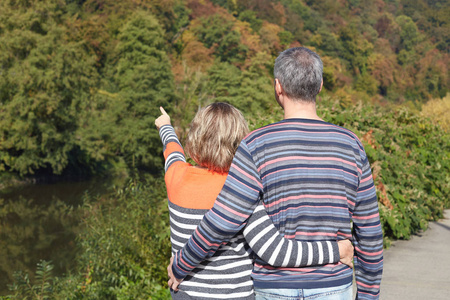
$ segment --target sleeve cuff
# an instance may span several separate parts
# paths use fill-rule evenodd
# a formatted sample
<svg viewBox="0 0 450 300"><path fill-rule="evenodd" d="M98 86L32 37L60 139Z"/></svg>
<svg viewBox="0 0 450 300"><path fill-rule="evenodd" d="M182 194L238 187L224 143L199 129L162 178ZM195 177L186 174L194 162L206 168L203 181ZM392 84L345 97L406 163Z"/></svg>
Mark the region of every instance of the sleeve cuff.
<svg viewBox="0 0 450 300"><path fill-rule="evenodd" d="M333 261L332 263L338 263L340 260L340 256L338 244L337 242L332 242L331 245L332 243Z"/></svg>
<svg viewBox="0 0 450 300"><path fill-rule="evenodd" d="M187 275L186 274L180 273L178 269L178 268L175 267L175 262L172 266L172 271L174 276L178 279L185 279L183 278Z"/></svg>

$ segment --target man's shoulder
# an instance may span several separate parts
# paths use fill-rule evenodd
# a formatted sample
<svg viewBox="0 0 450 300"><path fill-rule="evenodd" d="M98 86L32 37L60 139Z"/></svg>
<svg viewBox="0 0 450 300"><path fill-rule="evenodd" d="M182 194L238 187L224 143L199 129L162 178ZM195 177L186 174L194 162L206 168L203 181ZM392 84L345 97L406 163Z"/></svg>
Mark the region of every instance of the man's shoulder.
<svg viewBox="0 0 450 300"><path fill-rule="evenodd" d="M250 142L257 138L258 138L267 134L273 132L277 131L283 123L283 119L282 121L280 121L263 126L252 131L244 138L245 141Z"/></svg>
<svg viewBox="0 0 450 300"><path fill-rule="evenodd" d="M263 126L250 132L245 139L247 140L251 140L256 138L265 136L270 133L275 133L288 128L301 130L304 129L308 129L312 131L325 132L334 132L343 134L353 139L359 140L356 134L352 131L344 127L335 124L320 120L293 119L289 119L287 120L283 120Z"/></svg>
<svg viewBox="0 0 450 300"><path fill-rule="evenodd" d="M359 143L361 143L358 137L353 131L349 129L332 123L328 123L338 130L344 134L355 140Z"/></svg>
<svg viewBox="0 0 450 300"><path fill-rule="evenodd" d="M344 127L335 124L320 120L296 119L287 119L269 124L254 130L247 135L244 139L244 143L252 150L268 143L273 146L283 143L287 140L296 139L296 131L300 132L301 139L302 141L311 140L325 141L326 140L333 141L340 144L345 144L357 151L364 153L364 148L362 143L356 134L352 131Z"/></svg>

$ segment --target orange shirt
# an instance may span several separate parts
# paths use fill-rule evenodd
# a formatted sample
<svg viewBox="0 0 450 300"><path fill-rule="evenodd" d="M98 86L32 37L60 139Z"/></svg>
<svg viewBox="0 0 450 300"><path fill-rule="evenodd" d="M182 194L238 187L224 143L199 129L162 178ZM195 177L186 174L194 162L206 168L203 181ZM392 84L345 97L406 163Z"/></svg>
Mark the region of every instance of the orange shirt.
<svg viewBox="0 0 450 300"><path fill-rule="evenodd" d="M226 173L221 174L216 172L209 171L206 169L193 166L188 163L178 161L173 163L166 173L165 178L168 196L171 202L181 207L193 209L211 209L213 206L215 201L223 186L228 174ZM164 156L166 160L170 153L177 152L184 154L183 148L178 143L169 143L164 152Z"/></svg>

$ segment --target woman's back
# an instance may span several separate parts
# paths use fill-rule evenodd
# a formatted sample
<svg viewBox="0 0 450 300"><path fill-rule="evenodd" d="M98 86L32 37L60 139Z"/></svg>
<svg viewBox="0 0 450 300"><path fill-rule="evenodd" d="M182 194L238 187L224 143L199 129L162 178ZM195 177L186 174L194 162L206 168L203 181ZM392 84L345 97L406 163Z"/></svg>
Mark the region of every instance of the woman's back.
<svg viewBox="0 0 450 300"><path fill-rule="evenodd" d="M175 141L176 137L172 127L168 126L162 129L167 133L162 135L165 148L164 155L166 159L166 173L165 177L169 202L170 221L172 252L174 254L183 247L207 211L211 209L225 181L227 174L208 171L207 169L194 167L184 161L184 152L179 142ZM172 294L173 299L226 299L254 299L253 290L253 284L251 279L252 261L249 256L250 250L242 234L238 234L225 245L221 246L215 254L204 261L188 275L180 285L180 291Z"/></svg>

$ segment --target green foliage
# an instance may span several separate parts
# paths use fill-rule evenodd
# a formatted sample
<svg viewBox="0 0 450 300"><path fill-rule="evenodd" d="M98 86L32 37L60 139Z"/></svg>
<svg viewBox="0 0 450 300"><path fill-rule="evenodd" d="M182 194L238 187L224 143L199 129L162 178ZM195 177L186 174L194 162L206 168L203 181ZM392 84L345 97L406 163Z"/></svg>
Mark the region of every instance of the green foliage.
<svg viewBox="0 0 450 300"><path fill-rule="evenodd" d="M0 64L2 68L0 76L1 113L0 124L0 168L24 174L31 173L42 168L51 168L53 173L60 174L69 164L69 152L76 147L76 138L74 134L80 113L85 108L88 101L90 88L96 81L95 60L88 54L79 42L66 41L64 27L59 24L60 8L51 1L46 1L38 7L32 7L25 11L17 10L5 4L1 4L6 11L8 27L0 37Z"/></svg>
<svg viewBox="0 0 450 300"><path fill-rule="evenodd" d="M217 58L224 62L235 63L243 62L246 58L248 48L240 42L241 36L239 32L233 29L233 22L229 21L218 15L213 15L213 16L203 19L201 25L195 28L195 32L201 42L208 48L213 48Z"/></svg>
<svg viewBox="0 0 450 300"><path fill-rule="evenodd" d="M280 37L280 42L283 47L288 48L288 46L292 43L293 39L293 35L288 31L282 31L278 33L279 39Z"/></svg>
<svg viewBox="0 0 450 300"><path fill-rule="evenodd" d="M261 29L263 21L262 20L257 18L257 16L255 12L250 10L246 10L242 12L241 12L238 17L239 20L249 23L254 32L259 32L260 28Z"/></svg>
<svg viewBox="0 0 450 300"><path fill-rule="evenodd" d="M326 55L331 56L338 56L344 52L343 46L339 43L338 36L332 33L327 27L322 27L317 30L315 35L313 35L310 41L311 45L319 49Z"/></svg>
<svg viewBox="0 0 450 300"><path fill-rule="evenodd" d="M53 266L51 262L43 261L41 260L37 265L37 268L35 276L36 282L37 283L33 284L30 281L29 274L21 272L17 272L14 274L15 280L14 284L10 286L10 291L14 292L6 299L35 299L40 300L49 299L53 299L53 278L52 274Z"/></svg>
<svg viewBox="0 0 450 300"><path fill-rule="evenodd" d="M368 94L372 96L376 94L378 85L375 79L366 72L365 73L357 77L357 80L355 84L355 89L358 91L364 91Z"/></svg>
<svg viewBox="0 0 450 300"><path fill-rule="evenodd" d="M357 75L366 71L367 65L367 60L373 50L373 45L368 41L360 36L356 29L356 25L352 23L352 26L345 27L340 30L339 35L342 46L342 56L349 62L353 72Z"/></svg>
<svg viewBox="0 0 450 300"><path fill-rule="evenodd" d="M151 15L137 12L121 30L118 36L118 42L108 64L106 80L102 83L102 87L91 97L90 109L85 112L77 132L80 138L79 142L81 149L97 160L104 161L117 165L125 163L129 168L156 168L162 165L161 158L153 154L161 152L161 147L158 134L154 129L154 120L159 114L159 106L167 107L175 98L173 77L167 55L163 31L155 18Z"/></svg>
<svg viewBox="0 0 450 300"><path fill-rule="evenodd" d="M263 55L255 59L251 68L247 71L242 72L236 67L232 65L224 63L217 63L211 67L208 73L207 82L205 88L209 96L210 102L226 102L231 104L243 111L245 115L259 114L277 104L273 100L273 87L270 79L261 74L265 72L264 59L267 58Z"/></svg>
<svg viewBox="0 0 450 300"><path fill-rule="evenodd" d="M402 15L396 18L396 22L400 27L400 49L405 49L406 51L410 51L420 42L420 38L418 30L416 25L412 20L412 19L406 16Z"/></svg>
<svg viewBox="0 0 450 300"><path fill-rule="evenodd" d="M439 127L432 124L429 120L416 115L405 109L394 109L388 110L365 104L360 104L341 111L336 101L324 100L319 105L321 114L325 120L345 127L356 133L362 140L372 167L380 205L380 213L385 238L402 238L407 239L419 230L427 228L428 221L442 219L443 209L450 207L450 136Z"/></svg>
<svg viewBox="0 0 450 300"><path fill-rule="evenodd" d="M108 197L94 201L88 200L83 209L85 215L84 219L85 231L78 237L81 248L79 259L80 275L65 278L58 281L56 289L61 297L73 299L148 299L159 295L160 299L169 298L166 284L167 278L166 267L170 259L169 218L163 179L154 180L150 179L144 183L132 182L125 188Z"/></svg>
<svg viewBox="0 0 450 300"><path fill-rule="evenodd" d="M158 110L159 106L166 106L174 100L174 93L173 76L170 69L170 63L166 54L162 30L155 18L149 14L137 13L124 27L118 37L119 42L115 50L115 57L119 59L114 67L112 84L117 88L112 91L117 92L119 101L115 101L114 112L112 118L117 126L110 134L112 138L113 148L116 154L121 154L127 157L133 156L133 166L145 166L149 167L160 166L161 162L159 157L155 157L152 153L158 153L161 148L159 144L159 136L154 129L154 120L159 114Z"/></svg>
<svg viewBox="0 0 450 300"><path fill-rule="evenodd" d="M62 277L54 277L50 274L54 266L45 261L40 263L34 279L24 272L17 272L14 277L14 283L9 289L14 293L2 299L170 299L170 294L167 288L167 267L170 257L170 232L168 208L165 187L163 179L154 179L150 178L140 181L130 181L126 187L101 198L86 198L84 206L79 210L82 214L83 229L78 237L79 250L77 257L78 266L76 272Z"/></svg>
<svg viewBox="0 0 450 300"><path fill-rule="evenodd" d="M109 168L124 164L133 167L156 169L162 165L161 157L153 155L160 152L159 137L152 127L160 105L166 106L175 100L174 85L164 32L156 19L147 12L134 12L128 23L111 36L106 33L107 26L98 19L82 20L68 20L70 14L65 15L58 1L49 0L42 2L32 2L31 7L18 9L14 4L2 3L2 21L5 25L0 36L0 90L2 115L0 122L0 169L25 175L44 170L48 173L63 174L68 170L86 173L103 172Z"/></svg>

